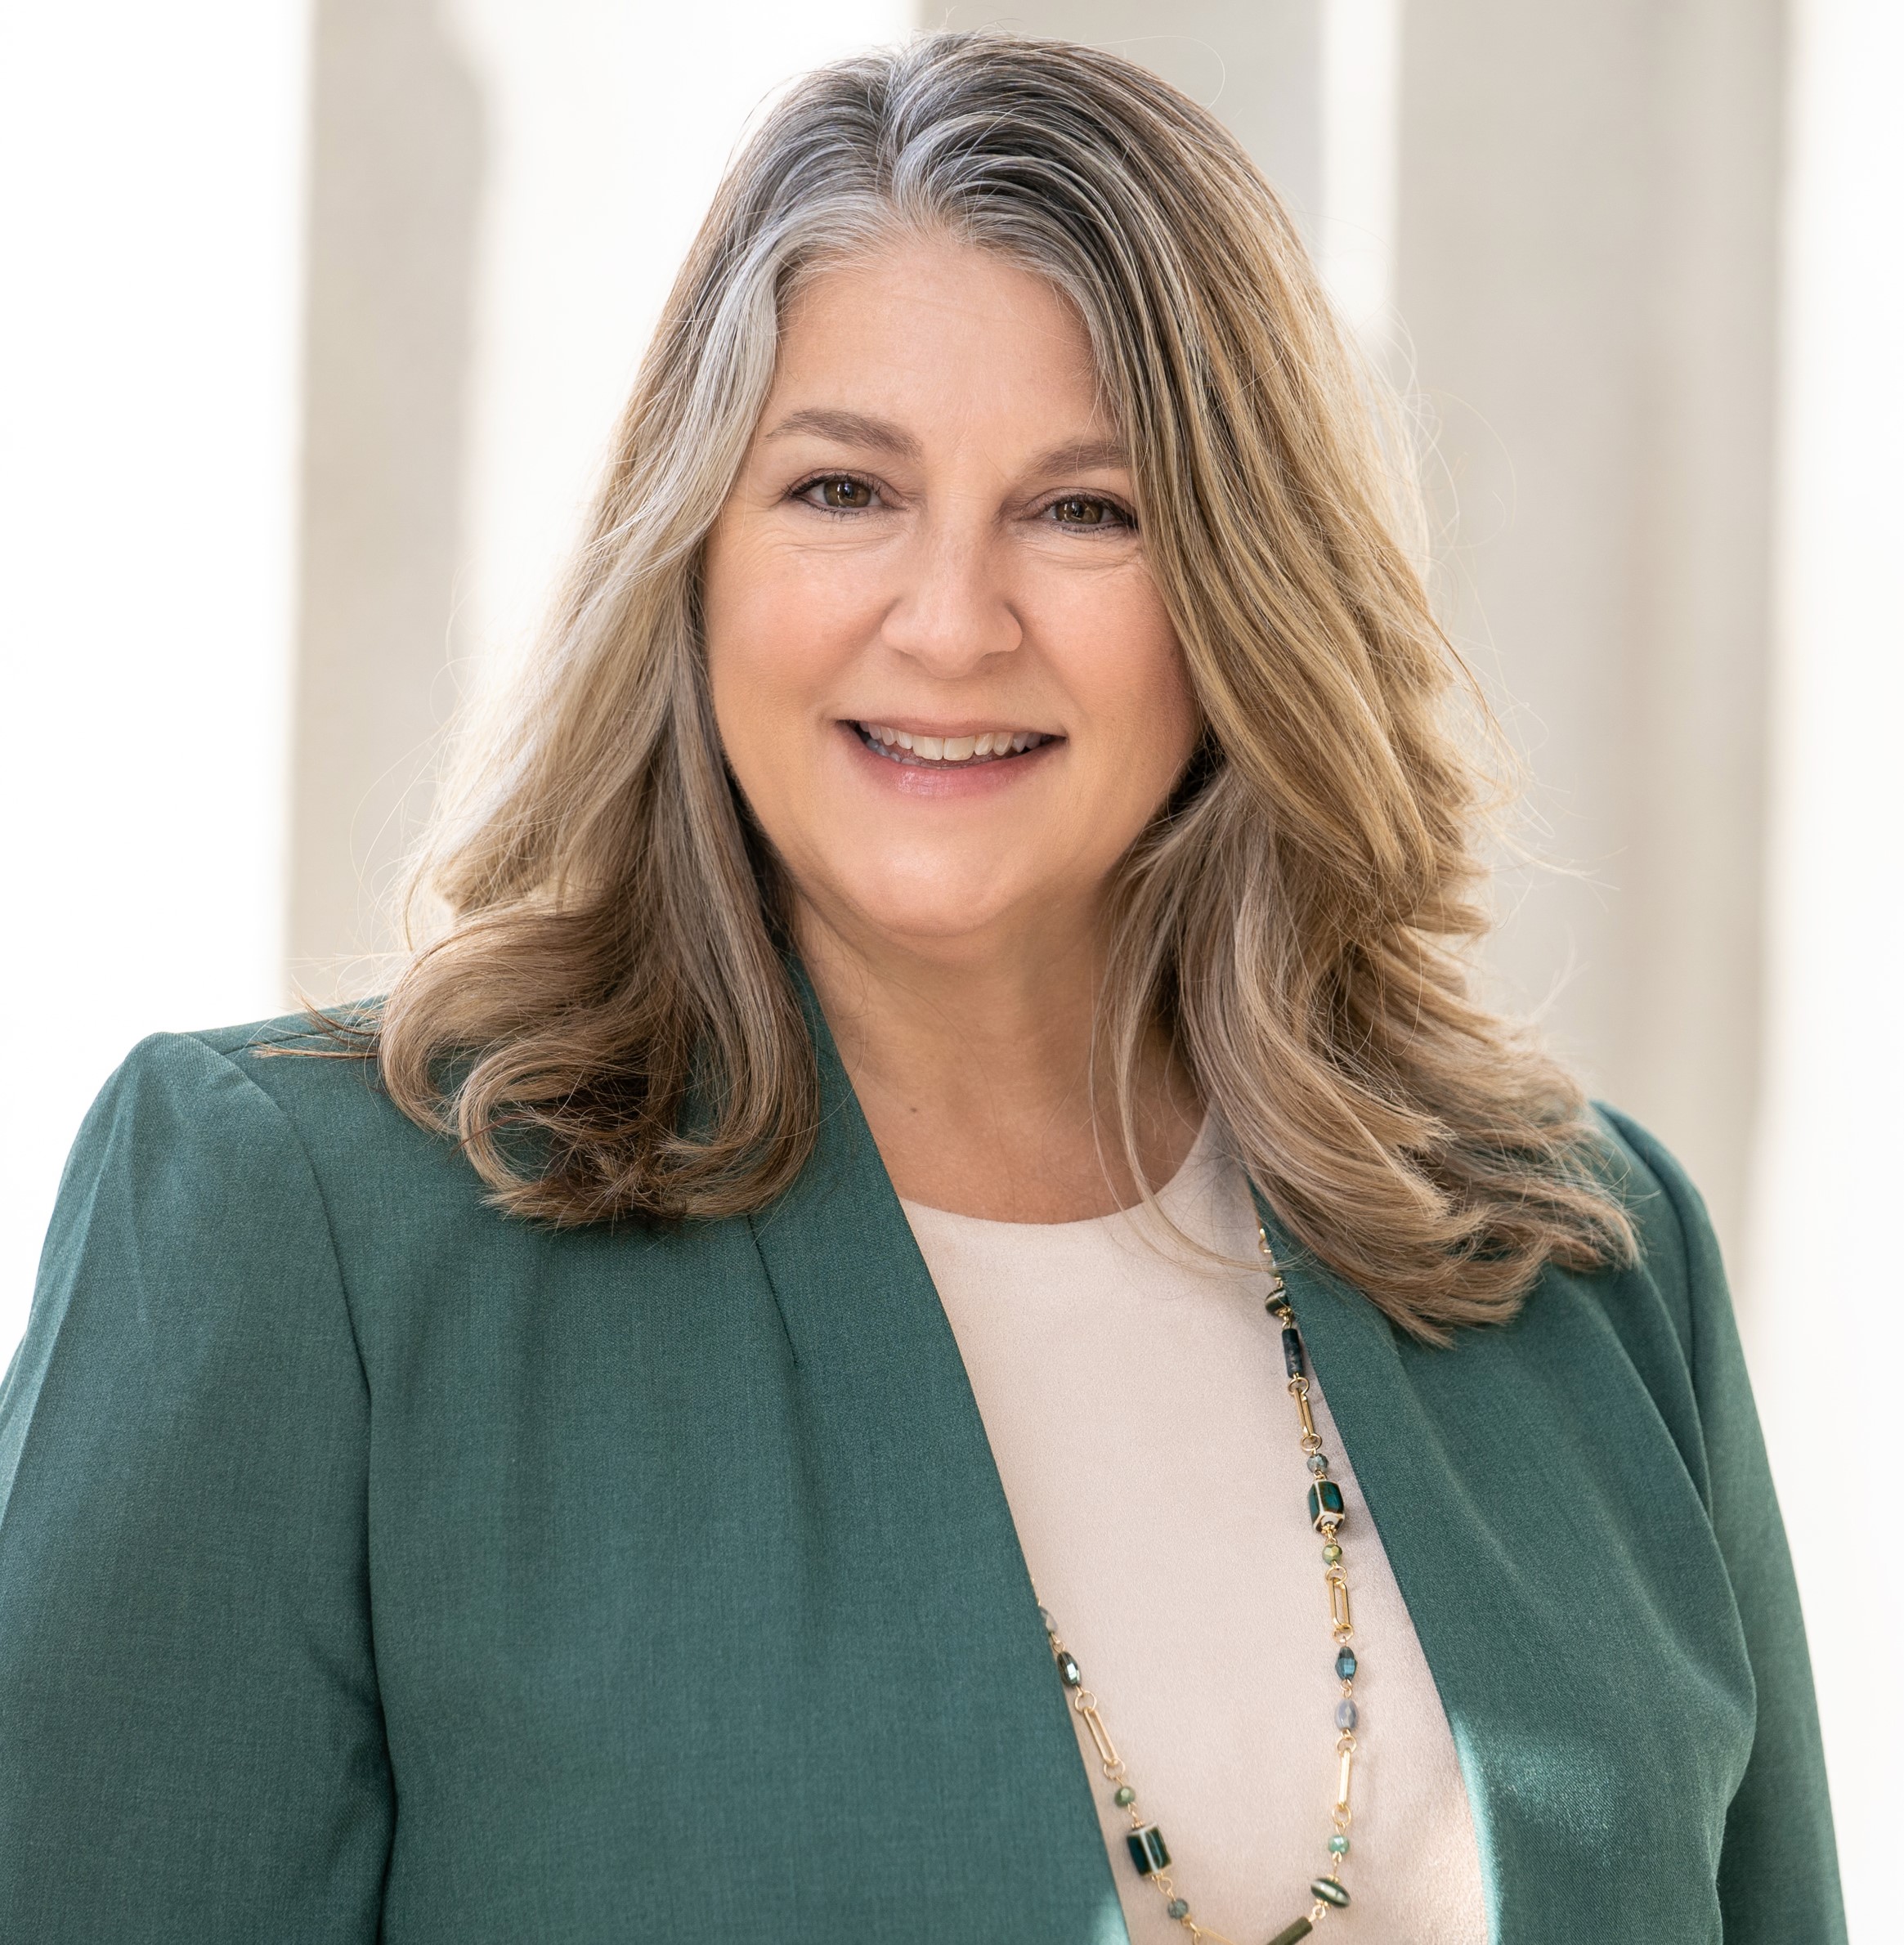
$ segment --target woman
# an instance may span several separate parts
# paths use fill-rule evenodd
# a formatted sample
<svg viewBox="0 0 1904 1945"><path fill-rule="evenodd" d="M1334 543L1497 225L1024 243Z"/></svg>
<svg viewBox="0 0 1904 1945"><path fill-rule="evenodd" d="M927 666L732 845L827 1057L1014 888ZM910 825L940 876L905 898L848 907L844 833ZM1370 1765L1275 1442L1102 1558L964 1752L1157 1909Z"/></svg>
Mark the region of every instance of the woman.
<svg viewBox="0 0 1904 1945"><path fill-rule="evenodd" d="M950 34L821 71L781 103L732 170L675 287L560 610L510 711L476 746L426 867L450 922L338 1043L294 1021L146 1042L110 1084L78 1141L0 1418L0 1902L23 1938L428 1940L1297 1938L1322 1924L1372 1941L1830 1940L1843 1929L1803 1629L1715 1248L1697 1198L1668 1157L1469 998L1457 947L1477 934L1475 778L1442 719L1452 680L1352 369L1284 213L1212 118L1118 58L1056 43Z"/></svg>

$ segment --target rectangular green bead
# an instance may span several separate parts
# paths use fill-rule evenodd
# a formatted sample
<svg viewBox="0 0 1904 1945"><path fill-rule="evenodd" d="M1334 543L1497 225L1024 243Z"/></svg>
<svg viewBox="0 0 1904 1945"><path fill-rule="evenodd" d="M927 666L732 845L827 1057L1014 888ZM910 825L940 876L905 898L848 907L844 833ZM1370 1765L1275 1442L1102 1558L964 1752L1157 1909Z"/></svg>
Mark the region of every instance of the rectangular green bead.
<svg viewBox="0 0 1904 1945"><path fill-rule="evenodd" d="M1297 1942L1309 1936L1314 1929L1311 1920L1306 1916L1298 1918L1269 1941L1267 1945L1297 1945Z"/></svg>
<svg viewBox="0 0 1904 1945"><path fill-rule="evenodd" d="M1313 1525L1319 1529L1327 1516L1341 1521L1345 1514L1344 1501L1339 1486L1333 1481L1324 1478L1311 1486L1308 1495L1310 1513Z"/></svg>

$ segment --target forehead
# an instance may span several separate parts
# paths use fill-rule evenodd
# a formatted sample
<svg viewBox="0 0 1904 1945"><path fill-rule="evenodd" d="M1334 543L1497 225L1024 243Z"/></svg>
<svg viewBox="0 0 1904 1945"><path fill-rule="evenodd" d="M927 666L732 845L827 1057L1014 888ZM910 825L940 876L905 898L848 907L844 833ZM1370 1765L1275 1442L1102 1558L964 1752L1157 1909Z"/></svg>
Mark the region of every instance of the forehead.
<svg viewBox="0 0 1904 1945"><path fill-rule="evenodd" d="M1088 332L1073 303L1050 281L999 253L945 236L905 235L809 271L789 299L782 315L770 410L818 405L889 415L896 411L1036 419L1043 428L1060 419L1073 432L1099 426L1101 406Z"/></svg>

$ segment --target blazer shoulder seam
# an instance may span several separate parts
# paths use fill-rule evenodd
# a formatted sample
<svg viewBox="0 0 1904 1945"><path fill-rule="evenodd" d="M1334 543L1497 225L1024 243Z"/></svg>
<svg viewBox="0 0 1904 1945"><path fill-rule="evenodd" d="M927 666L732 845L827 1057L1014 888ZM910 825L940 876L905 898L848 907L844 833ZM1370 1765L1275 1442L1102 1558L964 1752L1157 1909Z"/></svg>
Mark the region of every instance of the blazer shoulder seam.
<svg viewBox="0 0 1904 1945"><path fill-rule="evenodd" d="M346 1322L367 1396L370 1392L370 1374L356 1309L337 1236L336 1226L321 1176L302 1134L291 1113L242 1065L236 1055L249 1050L250 1044L231 1051L215 1046L205 1033L193 1033L179 1037L190 1040L235 1076L249 1092L262 1100L292 1141L302 1163L322 1218Z"/></svg>

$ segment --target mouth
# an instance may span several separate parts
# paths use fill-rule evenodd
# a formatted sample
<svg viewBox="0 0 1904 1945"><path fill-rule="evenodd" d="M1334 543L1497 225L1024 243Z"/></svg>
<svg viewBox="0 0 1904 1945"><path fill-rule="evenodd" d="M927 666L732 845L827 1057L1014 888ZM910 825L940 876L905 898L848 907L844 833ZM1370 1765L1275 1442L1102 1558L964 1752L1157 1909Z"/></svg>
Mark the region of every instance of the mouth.
<svg viewBox="0 0 1904 1945"><path fill-rule="evenodd" d="M940 769L966 769L1012 760L1061 738L1038 731L1003 728L968 735L941 737L916 733L867 721L856 721L851 724L865 746L875 754L901 765Z"/></svg>

